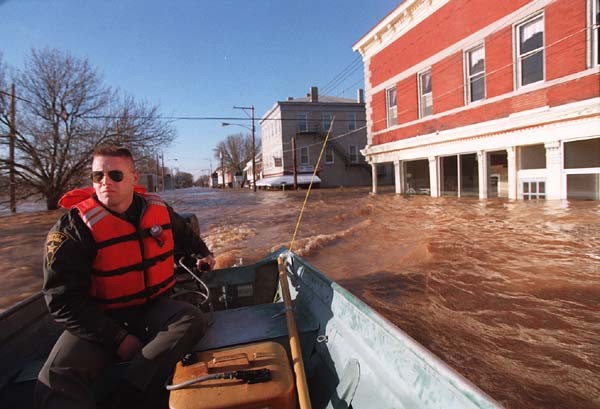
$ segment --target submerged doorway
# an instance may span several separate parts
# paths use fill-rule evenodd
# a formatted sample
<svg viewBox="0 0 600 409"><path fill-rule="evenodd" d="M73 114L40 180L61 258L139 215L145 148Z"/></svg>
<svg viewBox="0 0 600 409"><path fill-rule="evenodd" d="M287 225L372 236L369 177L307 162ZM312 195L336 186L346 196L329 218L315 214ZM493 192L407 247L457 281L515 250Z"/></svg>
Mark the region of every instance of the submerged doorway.
<svg viewBox="0 0 600 409"><path fill-rule="evenodd" d="M506 151L496 151L492 152L488 152L488 167L487 172L489 176L488 179L488 198L500 197L503 198L508 198L508 155Z"/></svg>
<svg viewBox="0 0 600 409"><path fill-rule="evenodd" d="M430 183L429 162L426 158L422 160L406 161L403 162L405 179L405 192L408 194L419 194L430 195Z"/></svg>
<svg viewBox="0 0 600 409"><path fill-rule="evenodd" d="M478 165L477 156L474 152L469 154L461 154L450 156L440 157L440 194L443 196L474 197L478 197L479 184Z"/></svg>

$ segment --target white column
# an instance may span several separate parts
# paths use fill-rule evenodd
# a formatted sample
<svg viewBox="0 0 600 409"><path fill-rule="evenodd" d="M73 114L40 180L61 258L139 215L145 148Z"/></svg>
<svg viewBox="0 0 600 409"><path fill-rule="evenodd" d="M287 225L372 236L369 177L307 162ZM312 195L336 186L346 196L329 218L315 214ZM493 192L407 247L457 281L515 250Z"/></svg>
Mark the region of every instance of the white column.
<svg viewBox="0 0 600 409"><path fill-rule="evenodd" d="M516 152L516 148L515 146L507 148L508 173L508 195L509 199L517 199L517 173Z"/></svg>
<svg viewBox="0 0 600 409"><path fill-rule="evenodd" d="M431 197L439 197L438 179L438 174L437 157L429 157L430 184L430 193Z"/></svg>
<svg viewBox="0 0 600 409"><path fill-rule="evenodd" d="M403 194L404 192L404 170L403 161L398 160L394 161L395 184L395 192L398 194Z"/></svg>
<svg viewBox="0 0 600 409"><path fill-rule="evenodd" d="M377 194L377 164L375 163L371 163L372 177L372 194Z"/></svg>
<svg viewBox="0 0 600 409"><path fill-rule="evenodd" d="M488 168L487 153L483 151L478 151L477 154L478 161L479 197L481 199L487 199L488 195Z"/></svg>
<svg viewBox="0 0 600 409"><path fill-rule="evenodd" d="M546 199L562 199L562 180L563 152L562 145L559 140L545 143L546 153L546 181L545 185L546 191Z"/></svg>

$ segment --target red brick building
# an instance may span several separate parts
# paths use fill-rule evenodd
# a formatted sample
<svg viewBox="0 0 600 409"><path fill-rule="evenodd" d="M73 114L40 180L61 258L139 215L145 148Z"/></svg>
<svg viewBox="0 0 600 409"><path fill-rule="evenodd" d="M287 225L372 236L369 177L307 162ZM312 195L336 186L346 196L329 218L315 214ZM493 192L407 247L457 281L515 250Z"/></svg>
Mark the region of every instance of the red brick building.
<svg viewBox="0 0 600 409"><path fill-rule="evenodd" d="M600 155L599 0L522 0L500 1L478 0L405 0L353 46L361 54L364 63L367 111L368 141L363 153L372 166L383 163L394 163L396 192L454 196L499 197L526 199L600 199ZM377 182L373 179L373 191L377 192Z"/></svg>

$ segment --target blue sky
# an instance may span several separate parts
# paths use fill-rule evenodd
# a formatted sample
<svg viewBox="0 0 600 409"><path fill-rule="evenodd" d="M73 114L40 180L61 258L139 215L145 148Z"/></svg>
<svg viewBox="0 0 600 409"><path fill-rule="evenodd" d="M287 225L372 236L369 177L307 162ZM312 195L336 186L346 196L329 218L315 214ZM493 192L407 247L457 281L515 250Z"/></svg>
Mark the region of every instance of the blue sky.
<svg viewBox="0 0 600 409"><path fill-rule="evenodd" d="M102 75L106 85L118 88L140 100L159 105L164 116L243 117L243 112L232 109L234 105L255 106L258 119L277 101L305 95L312 85L324 87L359 56L352 51L352 45L398 4L399 0L305 0L301 1L183 0L0 0L0 49L5 64L20 69L31 48L51 47L70 51L74 56L88 58ZM222 128L221 121L179 121L175 123L178 135L173 145L165 149L166 164L197 175L208 172L215 144L229 134L247 130L239 127ZM363 69L361 64L327 95L355 98L356 89L363 86Z"/></svg>

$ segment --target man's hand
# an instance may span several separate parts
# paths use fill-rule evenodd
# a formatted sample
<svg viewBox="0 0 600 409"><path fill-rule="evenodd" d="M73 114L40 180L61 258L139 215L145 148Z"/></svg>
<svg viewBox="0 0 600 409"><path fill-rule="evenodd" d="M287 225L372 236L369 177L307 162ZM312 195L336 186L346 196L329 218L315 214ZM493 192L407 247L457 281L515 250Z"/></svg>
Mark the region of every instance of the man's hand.
<svg viewBox="0 0 600 409"><path fill-rule="evenodd" d="M134 355L142 349L143 344L135 335L128 334L119 345L117 349L117 354L122 361L127 361L131 360Z"/></svg>
<svg viewBox="0 0 600 409"><path fill-rule="evenodd" d="M206 265L208 265L208 271L212 271L214 268L216 262L214 257L212 256L214 255L209 255L205 257L197 260L196 266L199 271L207 270L206 269Z"/></svg>

